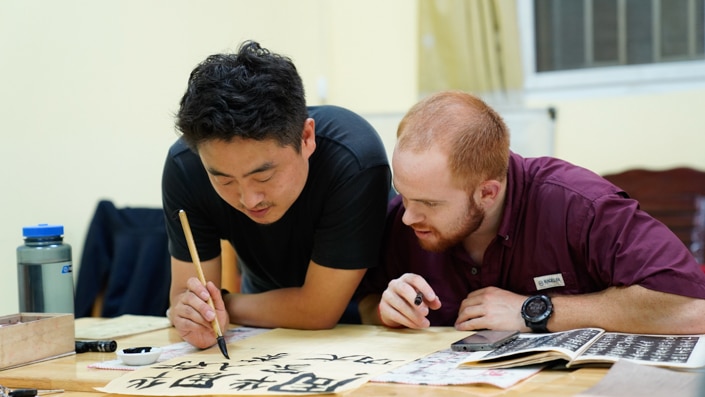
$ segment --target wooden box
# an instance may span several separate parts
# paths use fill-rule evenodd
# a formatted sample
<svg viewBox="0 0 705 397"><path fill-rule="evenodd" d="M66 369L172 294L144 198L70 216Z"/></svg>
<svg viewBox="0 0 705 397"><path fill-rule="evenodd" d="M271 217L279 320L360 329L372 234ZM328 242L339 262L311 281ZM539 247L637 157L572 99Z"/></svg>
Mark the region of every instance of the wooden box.
<svg viewBox="0 0 705 397"><path fill-rule="evenodd" d="M0 316L0 371L58 357L75 354L74 317L72 314L31 313L21 313L7 316Z"/></svg>

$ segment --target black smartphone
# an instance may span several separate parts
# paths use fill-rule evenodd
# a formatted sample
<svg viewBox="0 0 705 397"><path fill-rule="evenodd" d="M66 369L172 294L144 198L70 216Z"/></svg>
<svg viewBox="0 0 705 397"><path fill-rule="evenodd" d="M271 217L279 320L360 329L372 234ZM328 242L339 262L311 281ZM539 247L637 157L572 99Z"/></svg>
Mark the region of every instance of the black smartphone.
<svg viewBox="0 0 705 397"><path fill-rule="evenodd" d="M520 332L518 331L482 330L476 332L473 334L451 344L451 349L455 351L484 351L493 350L500 346L517 338Z"/></svg>

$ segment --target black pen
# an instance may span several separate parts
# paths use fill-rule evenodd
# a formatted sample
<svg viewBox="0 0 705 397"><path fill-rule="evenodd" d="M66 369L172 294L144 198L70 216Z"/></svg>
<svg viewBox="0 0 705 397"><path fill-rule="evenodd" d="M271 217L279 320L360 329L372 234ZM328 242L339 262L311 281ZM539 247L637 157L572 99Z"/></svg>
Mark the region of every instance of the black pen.
<svg viewBox="0 0 705 397"><path fill-rule="evenodd" d="M414 302L415 305L418 306L423 302L423 295L421 292L417 292Z"/></svg>
<svg viewBox="0 0 705 397"><path fill-rule="evenodd" d="M75 343L75 353L94 352L113 352L117 350L117 345L116 341L112 340L106 340L84 341L77 340Z"/></svg>
<svg viewBox="0 0 705 397"><path fill-rule="evenodd" d="M32 388L28 388L24 389L15 389L6 394L10 397L32 397L40 395L58 393L63 393L64 391L63 389L45 390L40 390Z"/></svg>

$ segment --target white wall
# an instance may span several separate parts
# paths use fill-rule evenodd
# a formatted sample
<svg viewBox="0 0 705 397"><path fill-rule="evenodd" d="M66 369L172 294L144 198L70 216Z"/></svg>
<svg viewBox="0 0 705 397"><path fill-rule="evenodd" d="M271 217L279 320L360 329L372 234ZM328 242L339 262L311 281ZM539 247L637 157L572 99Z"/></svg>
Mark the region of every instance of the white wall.
<svg viewBox="0 0 705 397"><path fill-rule="evenodd" d="M415 100L415 3L404 0L383 1L365 0L221 0L190 1L184 0L1 0L0 5L0 117L4 142L0 147L1 186L0 203L0 315L18 312L15 248L22 244L22 226L40 223L60 223L65 225L65 241L73 246L74 272L78 270L83 239L97 202L103 198L112 200L119 206L160 206L160 174L166 151L176 136L172 120L192 67L212 53L235 50L241 41L252 38L271 50L291 57L302 75L310 104L335 103L373 117L377 114L404 112ZM318 81L326 81L327 91L318 93ZM393 136L395 131L379 131Z"/></svg>

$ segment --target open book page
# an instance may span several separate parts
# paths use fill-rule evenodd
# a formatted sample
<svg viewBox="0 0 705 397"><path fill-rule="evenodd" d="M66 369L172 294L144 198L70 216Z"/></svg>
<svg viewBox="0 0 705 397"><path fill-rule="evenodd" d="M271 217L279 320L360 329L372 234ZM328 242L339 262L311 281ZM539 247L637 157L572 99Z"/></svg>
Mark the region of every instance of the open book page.
<svg viewBox="0 0 705 397"><path fill-rule="evenodd" d="M599 363L613 363L619 360L624 359L643 364L662 366L673 368L691 369L705 366L705 335L651 335L616 333L606 333L601 336L582 354L571 362L569 366Z"/></svg>
<svg viewBox="0 0 705 397"><path fill-rule="evenodd" d="M567 361L571 361L581 354L587 347L604 333L603 329L593 328L586 328L546 334L522 334L516 339L488 353L484 352L473 353L460 365L483 368L509 368L517 366L541 363L561 359Z"/></svg>

